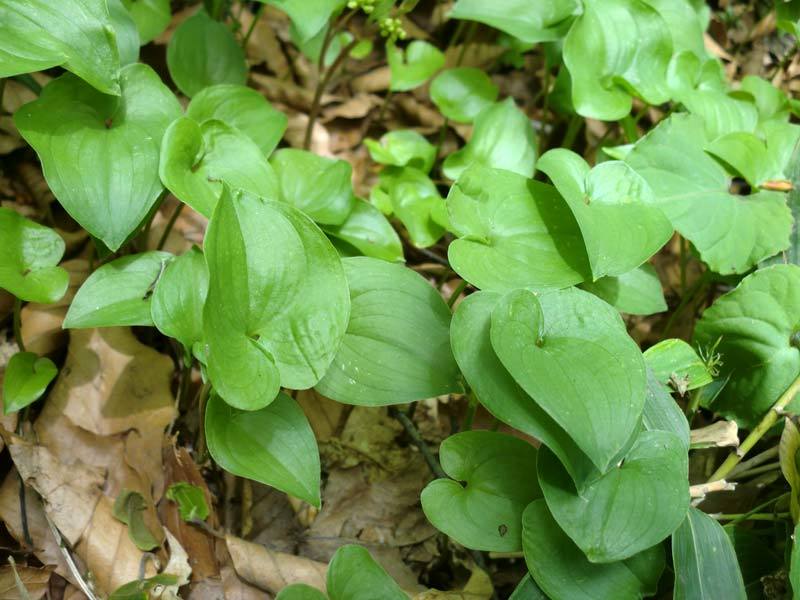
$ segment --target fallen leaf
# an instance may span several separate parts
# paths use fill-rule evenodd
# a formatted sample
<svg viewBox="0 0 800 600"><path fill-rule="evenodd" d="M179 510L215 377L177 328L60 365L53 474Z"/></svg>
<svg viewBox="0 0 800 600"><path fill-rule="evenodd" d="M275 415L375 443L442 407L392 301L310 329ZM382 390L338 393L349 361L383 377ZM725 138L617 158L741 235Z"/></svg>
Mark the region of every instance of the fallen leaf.
<svg viewBox="0 0 800 600"><path fill-rule="evenodd" d="M383 102L382 98L373 94L359 93L341 103L326 107L322 113L321 122L327 122L337 118L350 119L360 119L364 117L374 108L378 107Z"/></svg>
<svg viewBox="0 0 800 600"><path fill-rule="evenodd" d="M52 572L51 568L36 568L20 565L0 567L0 600L38 600L46 594ZM24 596L19 588L21 583L26 593Z"/></svg>
<svg viewBox="0 0 800 600"><path fill-rule="evenodd" d="M738 447L739 443L738 432L738 427L735 421L726 421L718 421L708 426L691 430L690 435L690 442L693 448L726 447Z"/></svg>
<svg viewBox="0 0 800 600"><path fill-rule="evenodd" d="M356 92L363 92L370 93L386 91L389 87L391 79L391 72L389 66L382 66L359 76L353 78L350 83L352 89Z"/></svg>

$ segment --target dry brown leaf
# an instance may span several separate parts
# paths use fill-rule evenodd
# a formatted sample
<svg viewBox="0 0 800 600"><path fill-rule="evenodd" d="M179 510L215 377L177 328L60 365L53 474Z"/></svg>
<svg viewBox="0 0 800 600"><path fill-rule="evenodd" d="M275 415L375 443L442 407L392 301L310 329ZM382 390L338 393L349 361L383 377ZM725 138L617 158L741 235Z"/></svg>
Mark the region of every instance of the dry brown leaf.
<svg viewBox="0 0 800 600"><path fill-rule="evenodd" d="M722 420L705 427L691 430L690 435L692 445L700 447L737 447L739 444L738 431L738 427L735 421L726 421Z"/></svg>
<svg viewBox="0 0 800 600"><path fill-rule="evenodd" d="M327 564L291 554L271 550L264 546L246 541L228 534L225 539L227 548L230 553L236 573L244 580L270 593L275 594L288 585L295 583L303 583L324 591L326 582Z"/></svg>
<svg viewBox="0 0 800 600"><path fill-rule="evenodd" d="M432 108L429 104L421 102L412 96L408 95L399 95L393 98L392 103L397 105L407 117L421 124L417 129L422 133L431 133L440 129L444 123L444 117L436 110Z"/></svg>
<svg viewBox="0 0 800 600"><path fill-rule="evenodd" d="M249 38L246 50L247 58L255 65L263 63L280 79L286 79L291 77L291 72L289 64L269 20L263 16L256 23ZM240 21L244 32L249 32L254 16L246 10L241 13Z"/></svg>
<svg viewBox="0 0 800 600"><path fill-rule="evenodd" d="M289 80L284 80L274 77L254 72L250 74L250 79L268 100L291 106L299 110L308 111L311 107L314 95L314 89L301 87ZM327 93L321 96L321 105L325 106L333 102L342 101L341 97Z"/></svg>
<svg viewBox="0 0 800 600"><path fill-rule="evenodd" d="M308 115L303 113L296 113L289 115L287 127L284 138L292 147L299 148L303 147L305 135L309 120ZM331 150L330 135L327 129L320 121L315 121L311 138L310 151L322 156L332 157L333 154Z"/></svg>
<svg viewBox="0 0 800 600"><path fill-rule="evenodd" d="M487 69L493 66L499 57L505 52L505 48L498 44L474 43L469 45L462 55L463 45L452 46L447 49L445 53L445 68L451 68L457 66Z"/></svg>
<svg viewBox="0 0 800 600"><path fill-rule="evenodd" d="M384 100L377 95L364 93L357 93L357 94L341 103L327 107L322 113L321 122L327 122L337 118L350 119L360 119L365 117L374 108L379 106Z"/></svg>
<svg viewBox="0 0 800 600"><path fill-rule="evenodd" d="M345 416L351 411L352 407L334 401L320 394L312 388L307 390L301 390L297 392L295 398L308 420L318 442L326 442L340 430Z"/></svg>
<svg viewBox="0 0 800 600"><path fill-rule="evenodd" d="M458 591L441 591L433 589L424 591L414 596L413 600L489 600L493 595L494 591L491 579L486 572L478 568L472 571L470 577L463 589Z"/></svg>
<svg viewBox="0 0 800 600"><path fill-rule="evenodd" d="M179 215L172 228L162 249L176 255L181 254L195 245L201 246L208 224L208 219L190 207L184 204ZM174 196L169 195L156 214L148 234L147 248L153 251L157 248L167 224L180 204Z"/></svg>
<svg viewBox="0 0 800 600"><path fill-rule="evenodd" d="M265 600L264 592L258 588L243 581L237 574L235 570L232 566L225 566L222 570L222 588L225 600ZM212 600L218 600L220 596L215 596Z"/></svg>
<svg viewBox="0 0 800 600"><path fill-rule="evenodd" d="M192 568L189 562L189 558L186 552L179 542L169 531L165 529L166 539L170 554L169 559L162 573L175 576L177 581L174 585L166 586L161 595L162 600L180 600L178 593L179 588L189 583L192 572Z"/></svg>
<svg viewBox="0 0 800 600"><path fill-rule="evenodd" d="M389 66L381 66L364 74L352 78L350 82L350 87L357 93L366 93L383 92L389 89L391 78L391 72Z"/></svg>
<svg viewBox="0 0 800 600"><path fill-rule="evenodd" d="M0 600L38 600L46 594L52 570L48 568L36 568L20 565L0 567ZM20 582L28 594L24 595L19 589Z"/></svg>

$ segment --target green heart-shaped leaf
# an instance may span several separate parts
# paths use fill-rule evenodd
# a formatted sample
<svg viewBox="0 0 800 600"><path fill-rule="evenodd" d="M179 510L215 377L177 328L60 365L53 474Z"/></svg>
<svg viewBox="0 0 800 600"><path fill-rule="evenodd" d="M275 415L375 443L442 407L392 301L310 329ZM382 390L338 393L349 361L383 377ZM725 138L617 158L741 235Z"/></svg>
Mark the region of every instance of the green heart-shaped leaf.
<svg viewBox="0 0 800 600"><path fill-rule="evenodd" d="M496 101L498 94L498 88L484 71L473 67L459 67L457 68L444 70L432 80L430 87L430 93L431 99L445 117L454 121L466 123L472 122L477 115L485 108Z"/></svg>
<svg viewBox="0 0 800 600"><path fill-rule="evenodd" d="M640 434L621 464L577 491L568 473L553 453L546 449L540 451L538 463L539 481L550 511L560 526L578 546L591 562L608 563L626 559L666 539L682 523L689 505L688 462L686 445L676 435L663 431L648 431Z"/></svg>
<svg viewBox="0 0 800 600"><path fill-rule="evenodd" d="M398 48L394 43L387 43L386 47L387 59L391 71L390 91L406 91L411 90L423 84L445 65L445 56L440 50L431 44L422 40L412 40L405 49Z"/></svg>
<svg viewBox="0 0 800 600"><path fill-rule="evenodd" d="M0 286L21 300L45 303L51 303L60 299L66 291L69 283L68 272L57 266L66 249L63 239L53 230L27 219L11 209L0 207Z"/></svg>
<svg viewBox="0 0 800 600"><path fill-rule="evenodd" d="M275 198L277 194L277 180L272 169L258 146L239 130L217 120L208 120L199 124L187 116L174 121L166 131L163 138L159 172L164 185L177 197L205 216L211 216L222 191L223 183L227 184L231 189L249 192L262 197Z"/></svg>
<svg viewBox="0 0 800 600"><path fill-rule="evenodd" d="M534 43L559 40L559 26L580 10L580 4L575 0L566 0L555 2L548 0L507 0L502 3L495 3L484 0L458 0L449 15L450 18L478 21L500 30L525 42Z"/></svg>
<svg viewBox="0 0 800 600"><path fill-rule="evenodd" d="M350 290L351 308L347 331L330 368L316 388L323 395L344 403L374 406L406 403L457 391L460 387L458 381L458 370L449 346L450 311L437 291L418 274L404 266L366 257L354 257L343 260Z"/></svg>
<svg viewBox="0 0 800 600"><path fill-rule="evenodd" d="M330 562L327 575L327 589L330 600L361 600L367 597L385 600L408 600L408 596L375 560L370 555L365 548L355 545L344 545L337 550Z"/></svg>
<svg viewBox="0 0 800 600"><path fill-rule="evenodd" d="M248 69L243 50L231 31L224 23L214 20L203 9L181 23L174 31L167 47L167 63L170 75L177 86L186 96L192 97L208 86L225 83L242 85L246 82Z"/></svg>
<svg viewBox="0 0 800 600"><path fill-rule="evenodd" d="M140 43L143 45L148 43L163 32L169 24L171 19L170 0L122 0L136 24L139 33Z"/></svg>
<svg viewBox="0 0 800 600"><path fill-rule="evenodd" d="M150 251L144 253L122 257L102 266L92 273L79 289L69 308L63 324L63 328L85 328L138 325L143 326L153 326L151 314L151 298L154 290L167 262L172 257L169 253L158 251Z"/></svg>
<svg viewBox="0 0 800 600"><path fill-rule="evenodd" d="M667 339L656 344L643 353L645 360L657 380L664 385L672 383L675 388L681 387L683 392L693 390L709 384L714 379L706 364L689 344L679 339Z"/></svg>
<svg viewBox="0 0 800 600"><path fill-rule="evenodd" d="M605 276L618 276L635 269L657 252L672 237L673 229L668 220L657 206L647 183L625 163L618 161L603 162L591 169L579 155L567 149L556 149L546 152L539 160L537 167L547 174L571 208L581 231L595 280Z"/></svg>
<svg viewBox="0 0 800 600"><path fill-rule="evenodd" d="M721 356L720 377L730 379L711 406L714 411L735 419L741 427L751 427L757 423L800 373L800 267L793 265L776 265L755 272L742 280L736 289L720 297L703 314L695 329L694 344L703 350L715 347Z"/></svg>
<svg viewBox="0 0 800 600"><path fill-rule="evenodd" d="M694 244L703 260L716 272L721 274L744 273L761 260L779 252L788 246L792 220L783 195L776 192L761 192L745 196L734 195L729 192L730 179L723 168L703 150L707 142L699 117L683 114L670 117L639 141L626 158L626 162L647 181L654 193L658 205L680 233Z"/></svg>
<svg viewBox="0 0 800 600"><path fill-rule="evenodd" d="M254 410L270 404L281 386L303 390L316 384L331 364L347 327L350 302L345 274L336 251L326 237L310 219L292 206L240 193L229 194L226 187L210 223L205 239L205 253L209 271L209 289L204 310L204 334L208 356L208 375L217 391L228 403L241 409Z"/></svg>
<svg viewBox="0 0 800 600"><path fill-rule="evenodd" d="M503 296L496 293L483 291L469 295L459 305L452 319L450 332L453 354L463 375L480 402L494 416L505 423L541 441L553 450L570 472L575 482L583 482L594 471L594 467L568 434L519 386L500 361L491 345L490 332L492 311Z"/></svg>
<svg viewBox="0 0 800 600"><path fill-rule="evenodd" d="M327 234L354 247L363 255L378 258L392 262L402 262L404 258L403 249L399 236L385 216L373 205L360 199L356 199L352 210L343 223L337 226L327 225L322 227Z"/></svg>
<svg viewBox="0 0 800 600"><path fill-rule="evenodd" d="M58 369L49 358L39 356L30 352L19 352L11 356L6 366L3 382L3 413L9 415L22 409L34 402L46 391L48 385L58 373Z"/></svg>
<svg viewBox="0 0 800 600"><path fill-rule="evenodd" d="M574 217L554 188L508 171L490 169L475 165L463 173L448 193L447 206L453 230L459 238L451 243L448 249L448 256L454 271L478 288L505 291L526 287L542 289L567 287L591 277L583 241Z"/></svg>
<svg viewBox="0 0 800 600"><path fill-rule="evenodd" d="M313 432L304 414L294 400L281 392L270 405L255 411L241 411L231 406L215 394L210 397L205 412L205 431L209 453L220 466L230 473L269 485L319 507L320 503L320 470L319 453Z"/></svg>
<svg viewBox="0 0 800 600"><path fill-rule="evenodd" d="M297 583L284 587L275 598L275 600L327 600L327 596L316 588L301 583Z"/></svg>
<svg viewBox="0 0 800 600"><path fill-rule="evenodd" d="M437 479L427 485L421 494L422 507L428 520L438 529L459 543L469 548L488 551L508 552L521 550L521 529L522 513L530 502L542 495L535 477L530 476L536 471L536 449L524 441L509 435L488 431L466 431L447 438L440 446L439 457L443 470L453 479Z"/></svg>
<svg viewBox="0 0 800 600"><path fill-rule="evenodd" d="M174 96L149 66L134 63L120 70L121 98L102 94L70 73L51 81L36 101L25 105L15 113L14 120L21 134L38 153L48 185L69 214L91 234L113 251L122 245L151 212L163 188L158 176L159 149L164 132L169 124L180 115L180 106Z"/></svg>
<svg viewBox="0 0 800 600"><path fill-rule="evenodd" d="M523 550L526 563L534 580L551 600L596 600L600 598L619 600L640 600L643 596L655 594L665 562L663 545L655 546L627 560L608 564L592 563L560 528L550 513L544 499L531 502L523 514Z"/></svg>
<svg viewBox="0 0 800 600"><path fill-rule="evenodd" d="M350 164L346 161L329 159L303 150L286 148L274 153L270 161L279 182L280 197L283 201L296 207L319 223L338 225L343 223L353 208L352 171Z"/></svg>
<svg viewBox="0 0 800 600"><path fill-rule="evenodd" d="M3 26L0 42L0 78L62 65L101 92L116 95L120 94L119 74L120 62L115 31L107 4L104 0L93 0L54 2L47 0L4 0L0 7L0 22Z"/></svg>
<svg viewBox="0 0 800 600"><path fill-rule="evenodd" d="M300 41L308 41L320 32L328 22L331 16L343 8L347 0L257 0L276 7L289 15L293 26L299 33Z"/></svg>
<svg viewBox="0 0 800 600"><path fill-rule="evenodd" d="M253 89L242 85L228 84L220 84L205 88L193 97L187 109L186 115L199 123L212 119L219 120L239 130L250 138L261 150L267 157L279 143L286 129L288 120L285 114L272 107L262 94Z"/></svg>
<svg viewBox="0 0 800 600"><path fill-rule="evenodd" d="M436 147L420 134L413 130L395 130L386 133L378 141L366 138L365 143L373 160L381 164L400 167L409 166L428 174L436 159Z"/></svg>
<svg viewBox="0 0 800 600"><path fill-rule="evenodd" d="M714 519L695 508L690 508L685 520L672 536L672 552L675 576L674 600L708 600L722 598L734 600L744 600L747 596L735 552L730 539L721 525Z"/></svg>
<svg viewBox="0 0 800 600"><path fill-rule="evenodd" d="M500 301L492 313L491 342L498 357L521 387L566 431L602 473L609 468L639 427L645 397L646 377L644 361L636 344L629 336L618 312L595 296L574 288L537 295L527 290L512 291Z"/></svg>
<svg viewBox="0 0 800 600"><path fill-rule="evenodd" d="M508 170L530 178L533 174L537 153L536 137L529 118L518 108L511 97L506 100L487 106L475 118L472 136L467 144L461 149L448 156L443 163L443 173L455 181L473 162L488 167Z"/></svg>
<svg viewBox="0 0 800 600"><path fill-rule="evenodd" d="M655 270L650 264L644 264L639 267L621 275L603 277L594 282L585 282L581 284L581 288L594 294L613 306L623 313L637 315L649 315L667 311L667 307L661 283Z"/></svg>
<svg viewBox="0 0 800 600"><path fill-rule="evenodd" d="M157 283L152 296L150 310L153 323L163 334L176 339L187 349L187 354L191 354L191 349L194 344L203 340L203 308L208 290L208 271L202 251L196 246L167 263Z"/></svg>

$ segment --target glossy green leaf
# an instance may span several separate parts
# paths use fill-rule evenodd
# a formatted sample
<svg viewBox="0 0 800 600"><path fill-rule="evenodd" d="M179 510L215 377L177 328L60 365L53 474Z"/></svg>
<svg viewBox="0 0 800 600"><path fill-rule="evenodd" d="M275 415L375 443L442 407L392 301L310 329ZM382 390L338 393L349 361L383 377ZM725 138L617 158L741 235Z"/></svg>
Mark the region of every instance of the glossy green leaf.
<svg viewBox="0 0 800 600"><path fill-rule="evenodd" d="M761 260L775 254L788 246L792 219L782 194L777 192L761 192L747 196L740 196L729 193L730 179L721 165L703 150L707 142L702 123L697 117L688 115L673 115L640 140L625 161L648 182L654 193L658 205L681 234L692 242L711 269L721 274L744 273Z"/></svg>
<svg viewBox="0 0 800 600"><path fill-rule="evenodd" d="M657 11L667 24L672 40L674 52L689 51L698 57L703 58L707 55L703 37L706 26L704 11L698 11L692 4L692 0L643 0Z"/></svg>
<svg viewBox="0 0 800 600"><path fill-rule="evenodd" d="M139 33L140 43L143 45L151 41L165 30L171 21L170 0L122 0L136 24Z"/></svg>
<svg viewBox="0 0 800 600"><path fill-rule="evenodd" d="M123 4L122 0L107 0L108 8L111 19L115 32L120 64L125 65L137 62L139 57L139 36L136 24L131 16Z"/></svg>
<svg viewBox="0 0 800 600"><path fill-rule="evenodd" d="M723 135L739 131L753 132L758 122L758 112L751 96L723 90L714 90L699 89L680 96L680 101L690 113L701 117L704 124L704 128L709 140L713 140Z"/></svg>
<svg viewBox="0 0 800 600"><path fill-rule="evenodd" d="M669 98L666 82L667 69L673 50L671 35L666 22L653 7L641 0L584 0L584 10L572 26L564 41L563 59L572 79L572 101L579 115L602 120L619 120L630 113L633 94L650 104L661 104ZM604 35L596 35L599 30Z"/></svg>
<svg viewBox="0 0 800 600"><path fill-rule="evenodd" d="M105 0L78 0L55 2L48 0L1 0L0 5L0 77L6 77L61 65L103 93L119 95L120 91L119 74L120 62L115 29Z"/></svg>
<svg viewBox="0 0 800 600"><path fill-rule="evenodd" d="M18 411L33 403L44 394L50 382L55 378L58 373L57 367L49 358L41 357L31 352L19 352L11 356L6 366L3 381L3 413L8 415Z"/></svg>
<svg viewBox="0 0 800 600"><path fill-rule="evenodd" d="M323 395L345 403L374 406L405 403L458 391L458 369L451 353L449 341L450 311L437 291L418 274L404 266L366 257L343 259L349 285L351 301L350 319L344 339L330 368L316 388Z"/></svg>
<svg viewBox="0 0 800 600"><path fill-rule="evenodd" d="M554 149L544 154L537 163L538 168L547 174L571 208L581 231L595 280L605 276L619 276L638 267L658 251L672 237L672 226L655 202L650 186L625 163L618 161L603 162L592 168L577 154L567 149Z"/></svg>
<svg viewBox="0 0 800 600"><path fill-rule="evenodd" d="M459 238L450 244L447 254L455 272L478 288L505 291L526 287L542 289L567 287L591 277L583 241L574 216L554 188L511 172L476 165L465 171L451 189L447 199L447 206L453 231Z"/></svg>
<svg viewBox="0 0 800 600"><path fill-rule="evenodd" d="M672 550L675 578L674 600L707 600L722 598L734 600L744 600L746 596L742 577L731 541L719 523L698 509L690 508L686 518L672 536Z"/></svg>
<svg viewBox="0 0 800 600"><path fill-rule="evenodd" d="M181 519L188 521L198 520L203 521L208 518L210 512L203 489L195 485L184 482L178 482L170 485L165 494L166 498L178 504L178 508Z"/></svg>
<svg viewBox="0 0 800 600"><path fill-rule="evenodd" d="M28 219L8 208L0 207L0 286L21 300L45 303L51 303L60 299L67 290L69 279L67 271L57 266L64 253L65 247L63 239L53 230Z"/></svg>
<svg viewBox="0 0 800 600"><path fill-rule="evenodd" d="M520 385L570 436L602 473L608 469L639 427L646 389L645 364L637 345L628 335L624 324L617 311L591 294L574 288L537 295L527 290L517 290L506 295L492 312L491 343L502 363Z"/></svg>
<svg viewBox="0 0 800 600"><path fill-rule="evenodd" d="M431 44L422 40L412 40L404 50L391 43L386 46L387 59L391 72L390 91L407 91L418 87L423 84L445 65L445 56L440 50Z"/></svg>
<svg viewBox="0 0 800 600"><path fill-rule="evenodd" d="M635 315L650 315L666 311L667 307L661 283L655 270L650 264L643 264L637 268L617 276L607 276L593 282L588 281L581 284L581 287L599 297L623 313Z"/></svg>
<svg viewBox="0 0 800 600"><path fill-rule="evenodd" d="M177 197L205 216L211 217L225 183L233 190L240 190L268 198L276 198L278 188L276 176L259 147L241 131L219 120L207 120L201 124L188 117L181 117L170 125L163 138L159 170L161 179L166 187Z"/></svg>
<svg viewBox="0 0 800 600"><path fill-rule="evenodd" d="M648 367L652 369L657 380L663 384L671 384L673 388L684 393L708 385L714 379L705 363L700 357L692 346L680 339L668 339L660 342L644 352L644 357Z"/></svg>
<svg viewBox="0 0 800 600"><path fill-rule="evenodd" d="M171 255L160 251L150 251L143 253L126 256L114 260L100 267L92 273L79 289L69 308L63 324L63 328L86 328L137 325L152 326L151 307L152 295Z"/></svg>
<svg viewBox="0 0 800 600"><path fill-rule="evenodd" d="M317 222L332 225L341 225L350 213L354 205L351 179L353 170L347 161L326 158L304 150L285 148L274 153L270 161L278 180L281 200L296 207Z"/></svg>
<svg viewBox="0 0 800 600"><path fill-rule="evenodd" d="M304 414L295 401L281 392L270 405L255 411L242 411L231 406L215 394L210 397L205 412L205 430L209 453L220 466L230 473L269 485L319 507L320 503L320 470L319 453L313 432Z"/></svg>
<svg viewBox="0 0 800 600"><path fill-rule="evenodd" d="M115 500L112 511L114 518L122 522L128 526L128 534L130 538L141 551L148 551L158 548L161 544L146 525L142 514L147 508L144 497L139 492L123 489Z"/></svg>
<svg viewBox="0 0 800 600"><path fill-rule="evenodd" d="M281 590L275 598L275 600L327 600L327 596L317 589L308 585L300 583L296 583L285 587Z"/></svg>
<svg viewBox="0 0 800 600"><path fill-rule="evenodd" d="M331 237L341 240L354 247L363 255L394 262L402 262L404 258L403 249L399 236L385 216L373 205L360 199L356 199L352 210L343 223L335 226L331 225L322 226L323 230Z"/></svg>
<svg viewBox="0 0 800 600"><path fill-rule="evenodd" d="M70 73L49 82L37 100L22 107L14 114L14 121L21 134L38 153L48 185L69 214L91 234L113 251L122 245L151 212L163 188L158 176L159 151L163 134L169 124L180 115L180 104L152 69L144 64L132 64L120 70L121 98L102 94Z"/></svg>
<svg viewBox="0 0 800 600"><path fill-rule="evenodd" d="M220 396L233 406L247 410L261 409L272 401L280 386L296 389L310 388L320 380L333 360L347 327L350 303L347 282L339 257L328 239L310 219L292 206L239 193L230 194L226 191L218 203L205 238L205 253L209 271L209 290L204 310L204 338L206 343L208 375Z"/></svg>
<svg viewBox="0 0 800 600"><path fill-rule="evenodd" d="M466 123L472 122L483 109L495 102L498 95L498 88L483 70L472 67L458 67L443 71L432 80L430 87L430 93L431 99L445 117L454 121Z"/></svg>
<svg viewBox="0 0 800 600"><path fill-rule="evenodd" d="M330 600L365 600L369 598L384 600L408 600L408 596L373 558L365 548L355 545L344 545L337 550L330 562L327 575L327 589Z"/></svg>
<svg viewBox="0 0 800 600"><path fill-rule="evenodd" d="M523 550L526 563L534 580L551 600L596 600L600 598L619 600L640 600L643 596L655 594L665 562L663 546L659 545L649 549L625 561L605 564L592 563L560 528L548 510L545 500L541 499L531 503L523 514Z"/></svg>
<svg viewBox="0 0 800 600"><path fill-rule="evenodd" d="M592 562L609 563L629 558L666 539L682 523L689 505L688 461L686 445L676 435L663 431L647 431L641 433L625 456L623 463L577 491L568 473L553 453L546 449L540 451L538 466L539 481L550 511L560 526Z"/></svg>
<svg viewBox="0 0 800 600"><path fill-rule="evenodd" d="M432 180L424 172L412 167L388 167L381 172L378 185L371 190L370 201L387 215L393 214L403 223L414 246L425 248L435 244L445 232L445 227L436 216L444 211L444 201Z"/></svg>
<svg viewBox="0 0 800 600"><path fill-rule="evenodd" d="M208 87L202 90L193 97L185 114L199 123L212 119L218 120L239 130L250 138L261 150L265 156L269 156L281 140L286 129L288 120L285 114L276 109L257 91L242 85L228 84L221 84Z"/></svg>
<svg viewBox="0 0 800 600"><path fill-rule="evenodd" d="M533 174L537 153L536 137L529 118L517 107L512 98L487 106L475 118L472 136L464 147L448 156L443 163L443 172L449 178L455 180L473 163L478 163L483 166L511 171L530 178Z"/></svg>
<svg viewBox="0 0 800 600"><path fill-rule="evenodd" d="M243 50L228 27L224 24L211 18L203 9L198 12L181 23L174 32L167 47L167 63L170 75L177 86L185 95L191 97L207 87L217 84L245 84L248 69Z"/></svg>
<svg viewBox="0 0 800 600"><path fill-rule="evenodd" d="M531 476L536 470L536 449L525 441L506 434L488 431L464 431L448 438L440 445L439 458L443 469L452 479L436 479L422 490L421 501L426 517L439 530L466 547L485 551L510 552L521 550L521 529L522 513L530 502L542 496L536 478Z"/></svg>
<svg viewBox="0 0 800 600"><path fill-rule="evenodd" d="M580 11L580 3L576 0L567 0L556 2L545 0L514 0L498 3L481 0L458 0L450 13L450 18L471 20L483 23L507 33L526 42L533 43L556 40L560 37L558 26Z"/></svg>
<svg viewBox="0 0 800 600"><path fill-rule="evenodd" d="M575 481L583 482L594 470L590 460L583 453L564 429L519 386L500 361L491 345L490 332L492 311L501 299L503 294L483 291L469 295L459 305L452 319L450 335L453 354L463 375L480 402L496 418L520 431L540 440L556 454L569 471Z"/></svg>
<svg viewBox="0 0 800 600"><path fill-rule="evenodd" d="M164 334L177 340L190 352L193 345L203 340L203 308L208 290L208 271L202 251L198 247L194 247L166 264L152 295L150 310L153 324Z"/></svg>
<svg viewBox="0 0 800 600"><path fill-rule="evenodd" d="M647 431L664 431L673 433L680 439L687 451L690 445L690 428L684 413L672 397L667 387L656 379L652 369L648 367L647 372L647 390L642 417L642 424Z"/></svg>
<svg viewBox="0 0 800 600"><path fill-rule="evenodd" d="M300 32L300 41L308 41L322 30L328 22L331 16L338 12L345 4L347 0L258 0L279 8L289 16L293 25Z"/></svg>
<svg viewBox="0 0 800 600"><path fill-rule="evenodd" d="M413 130L394 130L386 133L378 140L366 138L365 143L373 160L381 164L400 167L409 166L426 173L430 172L436 157L436 147L420 134Z"/></svg>
<svg viewBox="0 0 800 600"><path fill-rule="evenodd" d="M724 378L730 375L730 379L711 406L713 410L736 420L740 427L750 427L759 421L800 372L800 344L798 332L800 321L800 267L793 265L776 265L755 272L744 279L736 289L720 297L703 314L695 329L694 344L698 347L709 350L721 339L716 350L721 356L720 376Z"/></svg>

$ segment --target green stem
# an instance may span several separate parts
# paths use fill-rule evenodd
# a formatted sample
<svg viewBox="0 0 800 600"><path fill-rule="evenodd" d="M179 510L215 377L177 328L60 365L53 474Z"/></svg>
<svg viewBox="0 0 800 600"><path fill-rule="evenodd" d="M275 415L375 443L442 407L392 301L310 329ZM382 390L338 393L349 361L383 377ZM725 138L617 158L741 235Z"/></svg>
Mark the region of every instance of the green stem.
<svg viewBox="0 0 800 600"><path fill-rule="evenodd" d="M42 86L29 74L22 74L11 77L15 80L21 84L26 87L37 95L41 94Z"/></svg>
<svg viewBox="0 0 800 600"><path fill-rule="evenodd" d="M162 250L165 245L169 235L175 224L184 207L184 203L179 201L179 204L171 216L161 236L157 245L157 250Z"/></svg>
<svg viewBox="0 0 800 600"><path fill-rule="evenodd" d="M635 121L630 114L624 117L620 122L622 128L628 143L635 143L638 139L638 132Z"/></svg>
<svg viewBox="0 0 800 600"><path fill-rule="evenodd" d="M738 522L749 520L752 521L777 521L785 519L792 515L788 512L783 512L781 513L757 513L751 514L747 513L737 514L719 514L713 515L716 520L728 520Z"/></svg>
<svg viewBox="0 0 800 600"><path fill-rule="evenodd" d="M413 443L421 453L433 475L438 478L449 479L448 475L444 472L438 461L430 449L413 423L406 414L392 406L389 406L389 415L398 420Z"/></svg>
<svg viewBox="0 0 800 600"><path fill-rule="evenodd" d="M562 145L563 148L570 148L572 147L584 121L580 115L575 114L571 117Z"/></svg>
<svg viewBox="0 0 800 600"><path fill-rule="evenodd" d="M243 49L246 49L248 43L250 38L253 33L256 26L266 6L267 5L262 3L253 17L252 21L242 41L241 45Z"/></svg>
<svg viewBox="0 0 800 600"><path fill-rule="evenodd" d="M453 292L449 298L447 303L448 307L452 309L452 308L459 297L464 291L469 283L463 280L461 282Z"/></svg>
<svg viewBox="0 0 800 600"><path fill-rule="evenodd" d="M759 423L750 433L735 452L730 454L720 467L714 473L708 480L713 481L725 478L730 472L755 445L777 421L778 417L782 415L784 410L800 390L800 376L798 376L788 388L778 399Z"/></svg>
<svg viewBox="0 0 800 600"><path fill-rule="evenodd" d="M21 300L17 297L15 297L13 309L13 332L15 340L21 352L25 352L26 350L21 331Z"/></svg>
<svg viewBox="0 0 800 600"><path fill-rule="evenodd" d="M462 429L462 431L468 431L472 429L475 415L477 410L478 400L477 402L477 397L472 391L469 396L467 411Z"/></svg>
<svg viewBox="0 0 800 600"><path fill-rule="evenodd" d="M769 506L778 502L790 496L790 492L787 492L764 502L738 517L732 519L730 523L726 524L726 528L734 525L744 520L750 515L758 513Z"/></svg>
<svg viewBox="0 0 800 600"><path fill-rule="evenodd" d="M460 66L464 58L466 52L472 41L477 30L478 22L472 21L469 26L469 29L456 61L456 66Z"/></svg>
<svg viewBox="0 0 800 600"><path fill-rule="evenodd" d="M735 474L729 474L726 479L730 481L732 480L741 479L780 469L780 462L775 462L767 464L741 471L741 472Z"/></svg>
<svg viewBox="0 0 800 600"><path fill-rule="evenodd" d="M690 426L699 407L701 397L699 393L699 389L691 390L689 401L687 404L685 412L686 418Z"/></svg>

